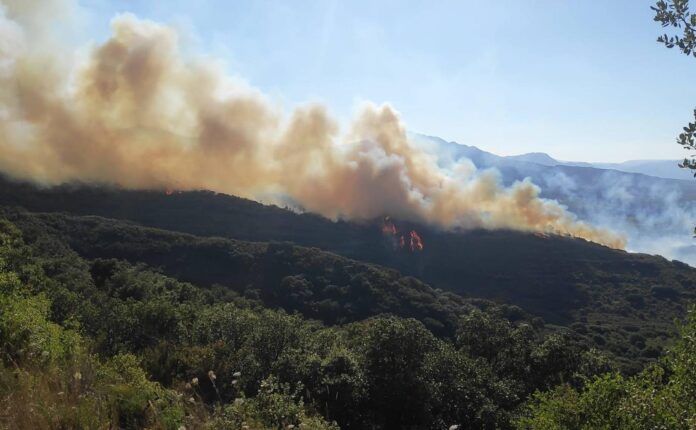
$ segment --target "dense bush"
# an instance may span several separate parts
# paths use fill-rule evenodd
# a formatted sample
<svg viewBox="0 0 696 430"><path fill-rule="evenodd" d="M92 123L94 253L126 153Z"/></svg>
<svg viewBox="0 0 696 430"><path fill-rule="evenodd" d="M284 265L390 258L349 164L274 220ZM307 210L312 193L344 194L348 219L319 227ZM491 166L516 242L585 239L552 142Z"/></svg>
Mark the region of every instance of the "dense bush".
<svg viewBox="0 0 696 430"><path fill-rule="evenodd" d="M696 307L690 311L688 320L680 329L679 339L660 362L646 369L638 375L629 378L610 373L589 379L582 389L574 389L567 385L560 385L550 391L536 394L527 406L526 413L517 423L519 429L560 429L576 430L587 429L692 429L696 427Z"/></svg>
<svg viewBox="0 0 696 430"><path fill-rule="evenodd" d="M149 311L168 308L156 302L172 303L166 294L179 301L186 295L186 285L172 282L169 291L160 290L164 297L151 296L152 302L135 305L133 295L143 298L136 289L137 285L123 280L107 295L99 295L97 291L89 291L88 285L72 286L82 291L73 291L87 306L50 309L55 305L48 296L63 297L71 292L65 285L48 277L41 266L55 267L56 262L33 258L32 251L22 243L18 230L4 220L0 220L0 428L25 429L88 428L146 428L179 429L183 425L195 428L208 421L213 428L222 422L223 410L204 406L200 396L164 387L148 378L142 359L133 354L114 352L121 350L141 351L157 335L164 336L172 327L158 314ZM265 405L260 396L256 407L242 415L251 422L261 419L259 428L277 428L280 423L267 416L272 413L271 405ZM314 429L333 428L320 418L307 414L301 401L293 397L285 402L293 402L296 423L309 422ZM150 278L153 282L146 291L153 294L159 288L168 289L163 278ZM94 310L86 296L91 294L97 308L98 318L92 319ZM113 296L135 306L109 307L117 304ZM65 267L87 267L77 258ZM109 262L97 262L92 266L98 272ZM52 314L66 317L52 322ZM127 276L127 268L121 266L121 275ZM89 333L97 333L97 337L83 337ZM284 404L274 406L276 410L284 409ZM48 284L54 289L43 292ZM82 326L82 322L90 323L91 327ZM131 324L113 325L126 322Z"/></svg>
<svg viewBox="0 0 696 430"><path fill-rule="evenodd" d="M169 232L103 218L2 210L16 225L0 222L0 427L23 428L261 428L357 429L528 428L687 428L694 425L694 316L682 330L682 338L658 364L639 371L660 355L672 335L664 320L678 316L693 284L689 269L641 257L626 265L618 254L600 264L601 250L576 244L565 250L591 262L573 275L572 287L555 272L539 275L544 282L532 288L523 279L519 292L522 301L549 293L548 306L577 310L571 331L547 325L517 307L476 299L464 299L392 270L288 243L254 243ZM512 295L507 275L500 275L500 285L483 284L491 295ZM637 376L612 373L616 358ZM664 283L647 285L646 273Z"/></svg>
<svg viewBox="0 0 696 430"><path fill-rule="evenodd" d="M277 428L302 425L306 428L388 429L411 428L509 428L519 404L534 390L544 389L560 381L577 382L577 374L593 375L597 368L585 349L569 335L543 335L543 325L505 319L503 315L521 316L514 308L489 306L485 310L465 311L455 323L455 340L437 336L417 319L380 315L330 328L296 314L264 308L259 300L251 300L221 287L202 288L162 275L145 266L112 259L83 260L58 236L38 229L26 232L27 244L13 225L2 223L0 340L4 362L0 376L2 414L21 428L113 426L169 428L205 426L224 428ZM286 281L280 277L276 288L305 283L299 276ZM356 284L375 282L366 273ZM294 299L303 302L302 293Z"/></svg>

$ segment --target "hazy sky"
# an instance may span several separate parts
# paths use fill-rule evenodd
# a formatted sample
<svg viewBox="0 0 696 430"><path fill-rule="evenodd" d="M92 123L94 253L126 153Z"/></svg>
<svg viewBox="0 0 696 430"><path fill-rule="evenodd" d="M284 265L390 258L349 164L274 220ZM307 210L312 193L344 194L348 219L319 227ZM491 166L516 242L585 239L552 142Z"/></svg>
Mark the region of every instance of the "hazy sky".
<svg viewBox="0 0 696 430"><path fill-rule="evenodd" d="M184 32L187 49L224 59L231 74L239 75L288 108L307 101L323 101L334 115L347 121L360 101L390 102L400 111L409 130L429 134L503 154L544 151L559 159L585 161L616 161L645 158L680 158L686 154L675 142L675 136L690 118L696 103L696 60L658 45L655 40L662 30L652 19L651 0L506 1L381 1L377 0L251 1L209 0L125 1L81 0L89 17L88 36L97 42L107 37L109 19L118 12L132 12L139 16L175 25Z"/></svg>

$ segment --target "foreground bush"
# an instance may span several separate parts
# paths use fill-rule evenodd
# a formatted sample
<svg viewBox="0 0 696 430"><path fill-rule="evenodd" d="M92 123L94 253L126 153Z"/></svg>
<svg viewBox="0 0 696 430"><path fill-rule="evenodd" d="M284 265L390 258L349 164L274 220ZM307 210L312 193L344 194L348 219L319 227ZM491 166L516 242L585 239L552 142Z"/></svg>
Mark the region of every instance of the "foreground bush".
<svg viewBox="0 0 696 430"><path fill-rule="evenodd" d="M41 290L40 282L50 282L38 267L31 265L18 233L10 224L0 221L0 428L17 429L77 429L136 428L171 429L213 427L230 428L225 421L228 416L238 417L242 422L259 423L252 428L276 428L286 422L309 423L314 429L328 429L332 427L306 413L302 402L291 396L271 392L247 403L239 413L231 406L214 409L203 405L200 397L186 397L184 392L168 389L148 378L139 358L129 353L102 358L90 352L93 344L68 322L62 325L50 320L52 303ZM280 420L278 411L286 411ZM21 269L19 274L12 268Z"/></svg>
<svg viewBox="0 0 696 430"><path fill-rule="evenodd" d="M0 221L0 428L39 429L97 428L212 429L395 429L508 429L517 424L523 428L603 428L620 428L641 422L671 423L662 411L689 411L686 403L672 402L676 396L693 399L693 389L682 383L658 391L663 399L648 411L632 410L621 416L611 406L623 401L633 408L636 395L650 393L648 384L661 388L666 378L693 382L693 367L688 365L694 349L682 341L661 364L641 378L625 379L615 374L592 380L592 376L611 369L605 356L581 343L571 332L557 330L549 334L540 322L529 321L518 315L514 323L505 316L517 313L514 308L492 306L457 313L452 337L438 336L421 321L382 314L348 324L329 327L295 314L265 307L264 301L234 293L233 289L214 285L204 288L162 275L149 267L112 259L82 259L50 227L38 224L25 230L26 242L12 224ZM536 395L519 420L520 406L535 392L547 392ZM397 301L385 309L401 306Z"/></svg>
<svg viewBox="0 0 696 430"><path fill-rule="evenodd" d="M679 340L660 362L646 369L637 376L626 378L618 374L608 374L589 380L582 390L576 390L567 385L561 385L550 391L536 394L527 407L526 415L518 421L518 428L523 429L680 429L696 429L696 306L689 313L687 322L681 326Z"/></svg>

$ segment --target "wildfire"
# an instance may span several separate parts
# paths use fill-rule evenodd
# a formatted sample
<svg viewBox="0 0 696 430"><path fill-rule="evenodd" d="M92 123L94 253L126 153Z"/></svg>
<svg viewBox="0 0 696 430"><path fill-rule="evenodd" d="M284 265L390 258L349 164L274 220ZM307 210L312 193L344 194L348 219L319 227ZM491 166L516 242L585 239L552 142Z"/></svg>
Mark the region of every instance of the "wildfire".
<svg viewBox="0 0 696 430"><path fill-rule="evenodd" d="M423 251L424 247L423 242L421 238L418 233L414 230L413 230L409 233L410 237L410 241L409 245L410 249L412 252L419 251Z"/></svg>
<svg viewBox="0 0 696 430"><path fill-rule="evenodd" d="M395 249L400 249L407 250L411 252L421 252L424 248L424 244L422 239L418 233L414 230L412 230L406 235L400 234L397 228L391 219L388 216L384 218L381 230L383 235L389 237L391 240Z"/></svg>
<svg viewBox="0 0 696 430"><path fill-rule="evenodd" d="M382 233L386 235L391 235L393 236L397 234L397 230L395 226L389 217L385 217L382 227Z"/></svg>
<svg viewBox="0 0 696 430"><path fill-rule="evenodd" d="M176 194L181 194L182 192L182 191L174 189L171 189L169 188L165 190L165 195L170 196Z"/></svg>

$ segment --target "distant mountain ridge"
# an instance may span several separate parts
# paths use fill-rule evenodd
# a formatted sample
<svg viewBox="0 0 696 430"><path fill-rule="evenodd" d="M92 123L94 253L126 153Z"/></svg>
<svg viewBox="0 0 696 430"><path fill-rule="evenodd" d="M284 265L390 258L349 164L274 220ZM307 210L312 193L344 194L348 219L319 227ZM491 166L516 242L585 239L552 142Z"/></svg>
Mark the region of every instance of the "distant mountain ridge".
<svg viewBox="0 0 696 430"><path fill-rule="evenodd" d="M453 152L471 159L478 165L476 161L480 162L482 166L490 164L504 164L505 160L516 162L534 163L544 166L565 166L584 167L614 170L627 173L641 174L665 179L688 180L693 180L694 176L691 171L678 167L682 160L645 159L641 160L630 160L618 163L598 162L566 161L556 159L544 152L533 152L507 156L501 156L481 149L477 147L446 140L438 137L416 134L412 134L417 139L438 141L438 147L456 145L462 148Z"/></svg>
<svg viewBox="0 0 696 430"><path fill-rule="evenodd" d="M567 163L559 161L553 158L549 155L545 153L541 152L534 152L517 155L503 157L505 158L515 160L535 163L550 166L563 165L567 165Z"/></svg>
<svg viewBox="0 0 696 430"><path fill-rule="evenodd" d="M679 167L681 160L630 160L618 163L586 162L560 161L545 153L534 152L512 156L506 156L504 158L541 164L547 166L569 166L586 167L615 170L620 172L641 174L665 179L688 180L694 180L693 173L687 169L683 169Z"/></svg>
<svg viewBox="0 0 696 430"><path fill-rule="evenodd" d="M630 160L620 163L594 163L593 166L602 168L613 169L631 173L640 173L652 176L673 179L694 180L693 174L690 170L677 167L682 160Z"/></svg>
<svg viewBox="0 0 696 430"><path fill-rule="evenodd" d="M457 163L471 161L478 171L494 169L500 174L501 182L506 186L527 178L540 187L540 196L557 201L565 206L581 220L611 229L628 237L628 250L661 255L696 265L696 246L691 236L696 220L696 180L690 177L691 173L679 168L676 161L663 160L631 161L620 163L588 163L559 161L545 153L538 152L512 156L499 156L476 147L447 141L437 137L412 134L412 140L424 150L437 156L438 162L443 169L451 168ZM671 175L679 178L667 178Z"/></svg>

